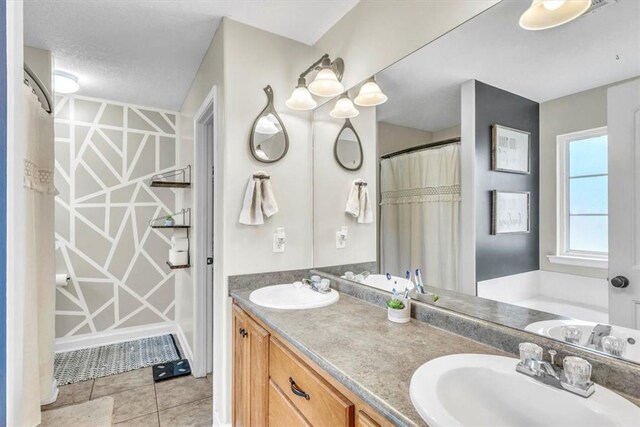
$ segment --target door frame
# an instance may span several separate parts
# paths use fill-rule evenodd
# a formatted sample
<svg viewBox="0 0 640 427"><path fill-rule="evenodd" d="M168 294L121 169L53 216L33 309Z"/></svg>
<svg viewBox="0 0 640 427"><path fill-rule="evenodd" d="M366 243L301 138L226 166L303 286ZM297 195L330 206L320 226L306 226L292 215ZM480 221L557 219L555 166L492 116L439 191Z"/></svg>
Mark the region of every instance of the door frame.
<svg viewBox="0 0 640 427"><path fill-rule="evenodd" d="M213 296L213 288L215 288L215 272L219 265L217 261L217 246L211 237L202 232L194 230L193 237L193 254L191 261L194 274L194 288L193 297L194 345L192 369L194 376L199 377L207 376L207 329L206 325L208 310L211 310L211 319L213 319L213 301L207 301L207 272L208 266L206 262L207 247L213 245L214 250L212 267L214 272L212 276L211 291L209 295ZM199 228L206 229L207 215L207 208L205 204L208 198L208 185L213 187L212 191L214 208L219 204L214 184L208 181L209 177L206 138L206 123L212 115L213 121L213 164L218 163L218 118L217 109L218 103L217 86L214 85L194 115L194 163L193 167L194 225ZM216 169L214 166L213 176L214 182L216 178ZM208 114L211 108L213 113Z"/></svg>

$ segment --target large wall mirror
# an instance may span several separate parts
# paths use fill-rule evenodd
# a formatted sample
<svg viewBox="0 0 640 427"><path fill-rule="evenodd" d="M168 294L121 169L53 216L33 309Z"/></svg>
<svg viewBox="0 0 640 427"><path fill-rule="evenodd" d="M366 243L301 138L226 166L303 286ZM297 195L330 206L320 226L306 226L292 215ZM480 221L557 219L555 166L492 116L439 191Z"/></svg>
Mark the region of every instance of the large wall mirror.
<svg viewBox="0 0 640 427"><path fill-rule="evenodd" d="M640 246L640 207L632 202L640 199L640 162L634 153L640 152L640 123L636 112L640 106L640 1L610 2L565 26L543 31L526 31L517 24L529 2L502 2L374 76L389 100L375 107L359 107L356 127L363 140L363 168L353 175L330 164L330 140L342 124L327 114L334 101L314 111L314 268L342 276L349 270L360 283L387 291L393 286L384 275L389 272L397 283L419 271L429 294L418 299L640 364ZM355 177L366 181L375 210L373 224L355 224L343 210L350 184ZM337 247L335 234L343 227L349 228L344 247ZM349 91L352 100L358 92L360 84ZM492 161L508 166L492 168Z"/></svg>

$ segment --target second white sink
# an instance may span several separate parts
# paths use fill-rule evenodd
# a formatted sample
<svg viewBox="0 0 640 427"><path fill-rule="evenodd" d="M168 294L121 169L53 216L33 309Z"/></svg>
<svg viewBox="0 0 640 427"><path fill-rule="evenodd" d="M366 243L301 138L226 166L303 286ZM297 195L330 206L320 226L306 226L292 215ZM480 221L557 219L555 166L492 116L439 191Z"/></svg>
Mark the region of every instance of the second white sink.
<svg viewBox="0 0 640 427"><path fill-rule="evenodd" d="M410 389L411 400L421 417L432 427L477 426L581 426L635 426L640 418L640 408L606 388L596 385L596 392L588 399L546 385L515 371L518 359L499 356L471 354L459 354L437 358L426 363L416 370L411 378Z"/></svg>
<svg viewBox="0 0 640 427"><path fill-rule="evenodd" d="M329 293L323 294L310 289L307 285L300 287L294 287L293 284L281 284L261 288L251 292L249 297L251 302L264 307L279 309L309 309L327 306L339 301L339 295L337 291L331 289Z"/></svg>

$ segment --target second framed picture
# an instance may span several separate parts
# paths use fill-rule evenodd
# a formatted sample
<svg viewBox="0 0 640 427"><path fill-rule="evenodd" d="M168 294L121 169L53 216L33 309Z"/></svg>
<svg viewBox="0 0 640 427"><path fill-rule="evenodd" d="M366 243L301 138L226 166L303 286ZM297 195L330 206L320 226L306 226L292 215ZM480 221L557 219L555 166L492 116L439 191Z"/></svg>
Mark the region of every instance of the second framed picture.
<svg viewBox="0 0 640 427"><path fill-rule="evenodd" d="M530 192L520 192L494 191L492 192L492 215L491 234L495 235L499 234L530 233Z"/></svg>
<svg viewBox="0 0 640 427"><path fill-rule="evenodd" d="M497 171L525 174L530 174L530 169L531 136L530 132L519 130L496 124L492 125L492 170Z"/></svg>

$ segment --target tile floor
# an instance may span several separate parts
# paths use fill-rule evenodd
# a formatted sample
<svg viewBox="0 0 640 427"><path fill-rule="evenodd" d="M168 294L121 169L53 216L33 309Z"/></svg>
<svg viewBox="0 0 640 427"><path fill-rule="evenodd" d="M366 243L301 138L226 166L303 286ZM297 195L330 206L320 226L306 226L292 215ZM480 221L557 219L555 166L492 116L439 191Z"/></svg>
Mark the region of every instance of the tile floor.
<svg viewBox="0 0 640 427"><path fill-rule="evenodd" d="M212 386L211 377L197 378L190 376L181 377L157 383L153 381L152 368L148 367L120 374L68 385L60 387L59 397L55 403L41 407L43 411L83 402L105 396L110 396L114 398L113 425L118 427L141 426L171 427L196 426L212 426Z"/></svg>

